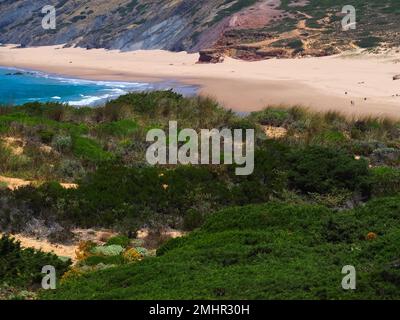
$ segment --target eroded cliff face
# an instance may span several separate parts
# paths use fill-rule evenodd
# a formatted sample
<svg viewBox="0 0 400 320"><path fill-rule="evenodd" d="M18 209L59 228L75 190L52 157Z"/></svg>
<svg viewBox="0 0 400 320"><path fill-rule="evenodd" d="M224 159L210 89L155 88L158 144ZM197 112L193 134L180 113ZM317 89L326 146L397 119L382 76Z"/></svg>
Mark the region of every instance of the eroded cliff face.
<svg viewBox="0 0 400 320"><path fill-rule="evenodd" d="M400 26L397 22L400 9L400 2L396 0L370 0L356 1L357 17L357 29L345 33L341 27L343 1L329 0L323 2L315 0L71 0L0 0L0 43L17 43L26 46L63 44L88 48L101 48L125 50L158 49L195 52L205 50L202 55L205 61L219 62L224 55L247 60L267 59L272 57L317 56L333 54L360 46L370 48L400 46ZM54 5L57 11L57 28L53 30L43 30L41 22L44 16L41 10L46 5Z"/></svg>
<svg viewBox="0 0 400 320"><path fill-rule="evenodd" d="M197 45L199 35L223 18L231 14L230 7L233 12L238 11L255 1L243 0L236 1L216 0L201 1L197 0L89 0L1 0L0 5L0 43L19 43L26 46L35 45L66 44L92 48L104 48L128 50L145 49L191 50L195 47L201 49L212 45L218 38L203 39L201 47ZM44 30L40 24L44 16L40 11L44 5L52 5L56 7L57 13L57 30Z"/></svg>

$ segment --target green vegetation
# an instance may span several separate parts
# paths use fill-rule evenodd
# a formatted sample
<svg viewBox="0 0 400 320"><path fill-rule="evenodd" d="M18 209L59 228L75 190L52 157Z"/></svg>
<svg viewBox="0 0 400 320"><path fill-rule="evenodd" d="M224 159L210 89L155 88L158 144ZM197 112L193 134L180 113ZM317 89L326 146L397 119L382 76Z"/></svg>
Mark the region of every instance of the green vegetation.
<svg viewBox="0 0 400 320"><path fill-rule="evenodd" d="M293 0L281 0L280 8L286 15L283 20L279 19L264 28L254 31L255 36L252 42L258 42L256 36L259 32L268 32L273 34L278 40L272 43L272 47L294 48L293 54L303 54L304 50L312 55L314 50L318 50L320 54L330 55L352 49L354 45L371 50L377 50L382 43L386 47L396 47L399 41L399 27L397 22L400 9L399 2L395 0L385 0L381 1L369 0L357 0L350 3L343 0L308 0L301 7L292 5ZM341 13L343 8L349 4L356 9L356 28L348 31L343 31L341 24L342 18L346 15ZM296 30L300 30L300 34L294 39L280 37L285 32ZM303 43L308 43L309 50L303 48Z"/></svg>
<svg viewBox="0 0 400 320"><path fill-rule="evenodd" d="M43 267L50 264L56 268L58 276L62 276L68 269L72 261L64 261L52 254L46 253L32 249L23 249L18 241L3 235L0 239L0 277L1 281L0 286L0 299L2 290L6 286L12 286L21 289L32 290L40 287L43 276L41 272Z"/></svg>
<svg viewBox="0 0 400 320"><path fill-rule="evenodd" d="M226 17L230 16L230 15L239 11L256 3L258 1L256 0L226 0L220 5L220 9L222 7L228 6L227 7L218 12L214 19L212 23L216 23L220 21Z"/></svg>
<svg viewBox="0 0 400 320"><path fill-rule="evenodd" d="M117 236L110 238L107 242L107 244L108 246L113 245L119 245L124 248L128 247L131 241L127 236Z"/></svg>
<svg viewBox="0 0 400 320"><path fill-rule="evenodd" d="M381 42L379 38L375 37L367 37L369 38L364 38L359 41L358 44L361 48L372 48L378 46L380 42Z"/></svg>
<svg viewBox="0 0 400 320"><path fill-rule="evenodd" d="M375 200L359 209L337 213L320 206L298 205L275 203L226 209L211 216L203 227L186 237L170 241L158 250L158 256L134 264L92 273L64 283L60 289L54 292L44 292L41 297L48 299L398 299L400 295L398 265L399 225L400 197ZM341 287L342 267L349 264L356 266L358 273L357 291L344 291ZM372 231L378 236L372 240L366 236Z"/></svg>
<svg viewBox="0 0 400 320"><path fill-rule="evenodd" d="M390 298L399 297L398 274L396 265L399 229L400 179L400 123L389 119L367 118L349 119L336 112L312 113L301 107L286 108L272 107L242 117L223 109L214 100L196 97L190 99L169 91L128 94L97 108L74 108L65 105L36 103L0 109L0 175L32 179L35 184L12 191L2 184L0 190L0 232L21 233L60 242L71 241L73 228L109 228L121 233L102 246L83 242L78 264L67 272L56 292L42 292L41 298L125 298L129 299L152 298L201 298L246 299L250 298L349 299ZM235 176L235 166L149 166L145 159L147 131L152 128L167 128L170 120L177 120L179 128L207 129L218 128L256 129L255 171L251 176ZM156 231L166 227L192 232L184 238L169 241L158 250L158 257L153 257L134 239L137 231L144 226ZM355 292L343 292L340 287L341 267L348 264L356 265L359 276L359 289ZM33 282L24 276L18 283L8 282L9 286L30 288ZM58 182L75 182L77 189L64 189ZM4 272L12 272L8 264Z"/></svg>

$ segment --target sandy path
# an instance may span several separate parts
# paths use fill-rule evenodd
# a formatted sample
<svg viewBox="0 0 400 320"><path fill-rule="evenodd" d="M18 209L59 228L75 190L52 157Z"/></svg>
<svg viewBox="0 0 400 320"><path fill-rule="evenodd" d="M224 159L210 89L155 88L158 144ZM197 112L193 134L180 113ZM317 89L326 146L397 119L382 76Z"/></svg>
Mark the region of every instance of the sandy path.
<svg viewBox="0 0 400 320"><path fill-rule="evenodd" d="M118 235L111 230L78 229L77 229L71 231L75 234L76 240L72 243L68 245L51 243L45 239L37 239L37 238L19 234L9 235L20 242L22 247L27 248L32 248L43 251L43 252L52 253L62 257L67 257L71 259L73 263L77 262L76 251L78 249L80 241L91 241L96 243L99 245L104 245L109 238ZM144 246L152 250L158 248L159 240L151 233L149 229L145 228L138 231L138 239L143 240ZM159 237L163 238L165 242L167 239L181 237L187 234L185 232L173 229L166 228ZM3 235L0 231L0 237Z"/></svg>
<svg viewBox="0 0 400 320"><path fill-rule="evenodd" d="M6 177L4 176L0 176L0 183L2 183L6 184L8 189L13 190L15 190L22 187L28 186L32 184L35 184L35 182L17 178ZM78 184L68 183L60 183L61 186L66 189L74 189L78 188Z"/></svg>
<svg viewBox="0 0 400 320"><path fill-rule="evenodd" d="M227 107L239 111L252 111L261 109L267 105L276 104L298 104L308 106L315 110L338 110L350 115L386 115L400 118L400 80L394 81L392 77L400 73L400 52L380 56L355 54L318 58L292 59L274 59L266 61L252 62L241 61L228 58L224 63L215 65L203 64L196 64L198 54L175 53L158 50L129 52L107 51L102 49L90 50L79 48L69 48L63 49L59 46L17 49L8 46L0 48L0 65L15 67L28 68L77 77L97 80L152 81L174 79L187 83L200 85L202 94L214 96Z"/></svg>
<svg viewBox="0 0 400 320"><path fill-rule="evenodd" d="M44 252L53 253L59 256L71 258L74 262L76 256L75 251L78 245L70 245L52 244L46 240L38 239L21 235L12 235L12 237L21 242L21 246L25 248L33 248L38 250L42 250ZM2 235L0 232L0 237Z"/></svg>

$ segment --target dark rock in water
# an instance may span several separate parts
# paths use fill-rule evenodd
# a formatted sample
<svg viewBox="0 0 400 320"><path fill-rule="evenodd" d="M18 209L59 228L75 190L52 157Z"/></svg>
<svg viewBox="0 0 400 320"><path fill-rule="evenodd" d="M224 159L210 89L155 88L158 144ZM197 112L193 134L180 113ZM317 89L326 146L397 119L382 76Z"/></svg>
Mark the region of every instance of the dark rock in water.
<svg viewBox="0 0 400 320"><path fill-rule="evenodd" d="M400 80L400 73L399 75L395 75L393 78L393 80Z"/></svg>
<svg viewBox="0 0 400 320"><path fill-rule="evenodd" d="M198 63L222 63L224 60L224 54L219 51L211 49L206 49L208 50L204 50L200 51L200 55Z"/></svg>
<svg viewBox="0 0 400 320"><path fill-rule="evenodd" d="M14 73L10 73L4 74L7 76L21 76L25 74L22 72L16 72Z"/></svg>

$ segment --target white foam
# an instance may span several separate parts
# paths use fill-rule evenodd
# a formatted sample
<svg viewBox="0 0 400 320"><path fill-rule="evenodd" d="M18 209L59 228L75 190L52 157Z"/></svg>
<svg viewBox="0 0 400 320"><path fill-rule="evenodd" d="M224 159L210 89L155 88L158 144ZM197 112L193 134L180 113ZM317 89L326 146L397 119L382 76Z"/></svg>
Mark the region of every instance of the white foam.
<svg viewBox="0 0 400 320"><path fill-rule="evenodd" d="M95 96L84 96L84 98L80 100L76 101L68 101L68 104L72 106L87 106L91 105L100 100L106 100L112 97L112 95L106 94L107 95Z"/></svg>

